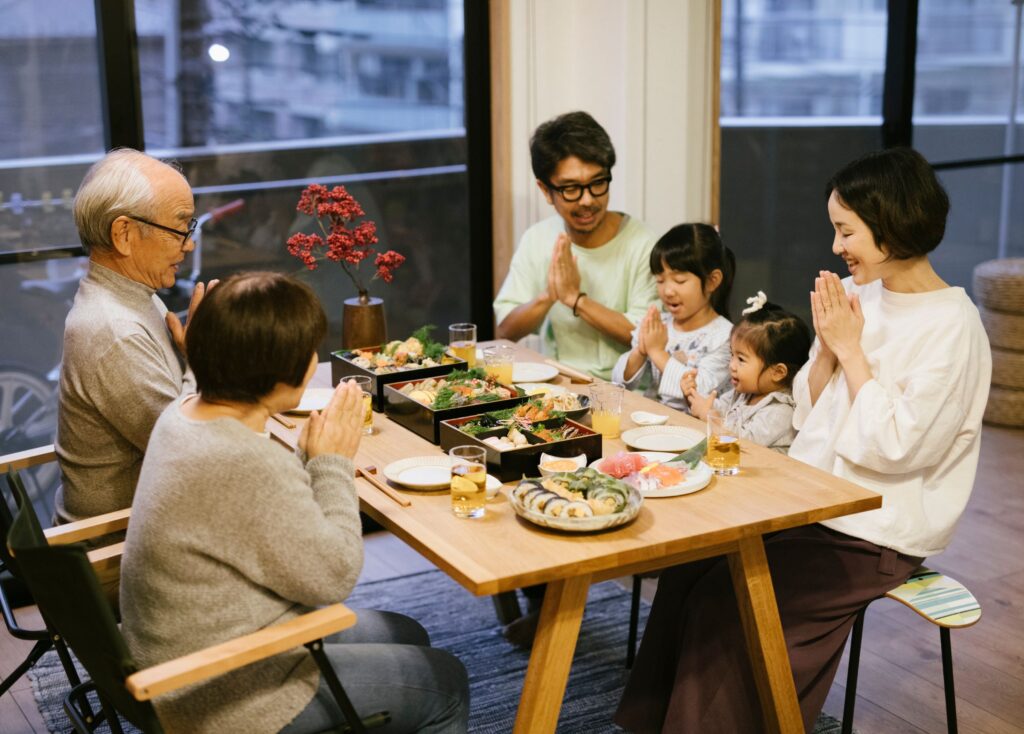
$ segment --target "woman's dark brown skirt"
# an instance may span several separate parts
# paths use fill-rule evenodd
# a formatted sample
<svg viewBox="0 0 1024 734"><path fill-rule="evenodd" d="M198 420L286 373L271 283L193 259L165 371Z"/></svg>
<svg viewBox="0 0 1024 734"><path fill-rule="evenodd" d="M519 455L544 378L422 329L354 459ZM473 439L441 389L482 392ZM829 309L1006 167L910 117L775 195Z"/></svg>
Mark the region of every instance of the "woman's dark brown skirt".
<svg viewBox="0 0 1024 734"><path fill-rule="evenodd" d="M661 576L645 634L615 719L625 730L637 732L745 734L763 731L762 716L727 560L719 557L667 569ZM860 609L904 582L922 560L816 525L780 532L765 539L765 547L805 727L810 732L823 706L840 661L847 636Z"/></svg>

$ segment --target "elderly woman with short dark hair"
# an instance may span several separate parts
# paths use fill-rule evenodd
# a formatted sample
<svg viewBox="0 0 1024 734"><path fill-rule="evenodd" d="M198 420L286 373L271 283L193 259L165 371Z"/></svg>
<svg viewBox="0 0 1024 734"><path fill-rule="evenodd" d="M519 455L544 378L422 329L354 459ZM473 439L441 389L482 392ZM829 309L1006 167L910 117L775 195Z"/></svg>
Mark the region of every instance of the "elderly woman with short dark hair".
<svg viewBox="0 0 1024 734"><path fill-rule="evenodd" d="M326 331L326 317L309 287L276 273L254 273L233 277L210 292L197 309L185 338L198 393L171 404L156 423L143 465L124 552L120 598L125 639L140 665L148 666L276 624L320 606L346 599L362 568L363 552L353 465L362 429L362 393L354 383L340 383L324 412L313 412L299 439L300 452L295 455L269 439L264 429L270 415L296 407L315 370L318 346ZM387 709L393 719L381 732L464 732L468 716L468 683L463 665L448 653L430 648L426 632L413 620L394 614L359 610L357 626L326 640L325 650L360 715ZM169 732L320 732L344 721L310 656L301 648L156 700L157 711Z"/></svg>

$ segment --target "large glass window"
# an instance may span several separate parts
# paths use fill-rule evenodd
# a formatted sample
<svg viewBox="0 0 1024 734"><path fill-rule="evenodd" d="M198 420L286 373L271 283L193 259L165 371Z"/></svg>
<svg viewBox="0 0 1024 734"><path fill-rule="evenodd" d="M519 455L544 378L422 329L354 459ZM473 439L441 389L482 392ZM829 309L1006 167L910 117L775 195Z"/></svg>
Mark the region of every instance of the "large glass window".
<svg viewBox="0 0 1024 734"><path fill-rule="evenodd" d="M0 315L0 453L19 451L51 442L55 421L55 393L63 324L82 270L82 258L37 259L20 257L14 253L78 245L69 205L84 169L81 162L96 157L104 150L94 9L90 3L67 2L61 13L32 0L5 0L0 25ZM26 472L26 484L42 517L50 517L49 495L56 480L56 467L51 465L40 471Z"/></svg>
<svg viewBox="0 0 1024 734"><path fill-rule="evenodd" d="M1013 45L1020 20L1019 5L1001 0L944 0L920 3L914 108L914 144L933 163L1018 154L1024 150L1020 127L1019 100L1014 111L1013 81L1017 65L1017 101L1022 91L1019 52ZM1024 255L1024 168L1018 164L945 170L939 174L953 202L944 242L932 258L942 278L970 289L973 266L986 259Z"/></svg>
<svg viewBox="0 0 1024 734"><path fill-rule="evenodd" d="M178 160L194 189L198 215L227 209L229 216L205 219L197 238L199 245L177 286L162 295L173 310L185 309L193 283L257 268L289 272L307 280L320 294L332 326L323 354L339 345L342 302L357 292L334 262L311 273L285 251L286 239L299 228L311 232L312 221L295 210L300 191L309 183L344 184L377 224L381 250L395 249L408 258L390 285L374 281L369 291L384 298L390 335L404 337L424 323L446 324L470 319L468 188L463 83L464 0L134 0L145 146L152 155ZM69 208L86 168L104 152L104 134L95 7L87 0L3 0L4 22L0 26L0 253L9 255L0 268L0 345L0 452L45 444L52 440L55 389L64 322L84 261L38 251L79 244ZM30 437L6 429L31 426Z"/></svg>
<svg viewBox="0 0 1024 734"><path fill-rule="evenodd" d="M853 157L879 147L887 17L885 0L723 0L721 86L721 229L725 243L736 253L739 263L733 292L734 314L739 312L745 298L763 289L771 300L809 317L807 293L818 269L838 267L831 253L831 230L826 214L823 187L830 174Z"/></svg>

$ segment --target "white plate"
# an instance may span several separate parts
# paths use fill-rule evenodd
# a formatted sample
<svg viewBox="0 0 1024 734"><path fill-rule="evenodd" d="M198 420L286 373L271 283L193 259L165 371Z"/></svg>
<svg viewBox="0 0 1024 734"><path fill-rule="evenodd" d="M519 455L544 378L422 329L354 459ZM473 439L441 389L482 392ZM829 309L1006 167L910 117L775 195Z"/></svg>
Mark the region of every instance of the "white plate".
<svg viewBox="0 0 1024 734"><path fill-rule="evenodd" d="M570 391L563 386L550 384L542 382L529 382L515 385L525 391L527 395L563 395Z"/></svg>
<svg viewBox="0 0 1024 734"><path fill-rule="evenodd" d="M314 410L321 411L327 407L334 392L334 388L307 388L304 393L300 401L299 405L286 412L298 414L308 414Z"/></svg>
<svg viewBox="0 0 1024 734"><path fill-rule="evenodd" d="M450 485L450 458L443 455L413 457L396 461L386 466L383 471L384 476L392 482L410 489L426 490L447 489ZM503 483L497 477L487 475L486 490L488 499L495 497Z"/></svg>
<svg viewBox="0 0 1024 734"><path fill-rule="evenodd" d="M684 481L679 484L651 491L642 491L643 498L665 498L679 496L696 492L706 487L713 477L713 473L709 466L702 461L694 468L689 470ZM642 451L636 452L651 462L664 462L674 457L676 453L664 452L650 452ZM599 465L603 458L589 464L600 472Z"/></svg>
<svg viewBox="0 0 1024 734"><path fill-rule="evenodd" d="M621 434L621 439L627 446L643 451L658 451L679 453L690 448L705 438L704 432L695 429L678 426L654 426L630 429Z"/></svg>
<svg viewBox="0 0 1024 734"><path fill-rule="evenodd" d="M559 374L558 369L553 366L544 363L528 362L513 362L513 383L531 383L545 382L554 379Z"/></svg>

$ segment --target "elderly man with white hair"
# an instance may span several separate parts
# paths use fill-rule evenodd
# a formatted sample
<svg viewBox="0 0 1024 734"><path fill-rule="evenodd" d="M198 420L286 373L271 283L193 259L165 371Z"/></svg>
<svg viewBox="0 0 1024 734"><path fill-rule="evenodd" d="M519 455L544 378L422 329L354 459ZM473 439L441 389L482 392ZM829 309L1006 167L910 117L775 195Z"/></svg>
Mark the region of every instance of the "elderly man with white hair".
<svg viewBox="0 0 1024 734"><path fill-rule="evenodd" d="M191 238L196 226L194 201L190 185L177 169L141 152L117 148L90 167L74 200L74 215L81 242L90 256L88 274L83 278L65 324L56 446L63 482L56 501L58 521L69 521L130 507L151 430L163 409L183 392L195 387L179 353L183 353L184 328L174 314L169 313L154 291L174 285L179 265L195 245ZM199 304L206 289L197 283L189 313Z"/></svg>

